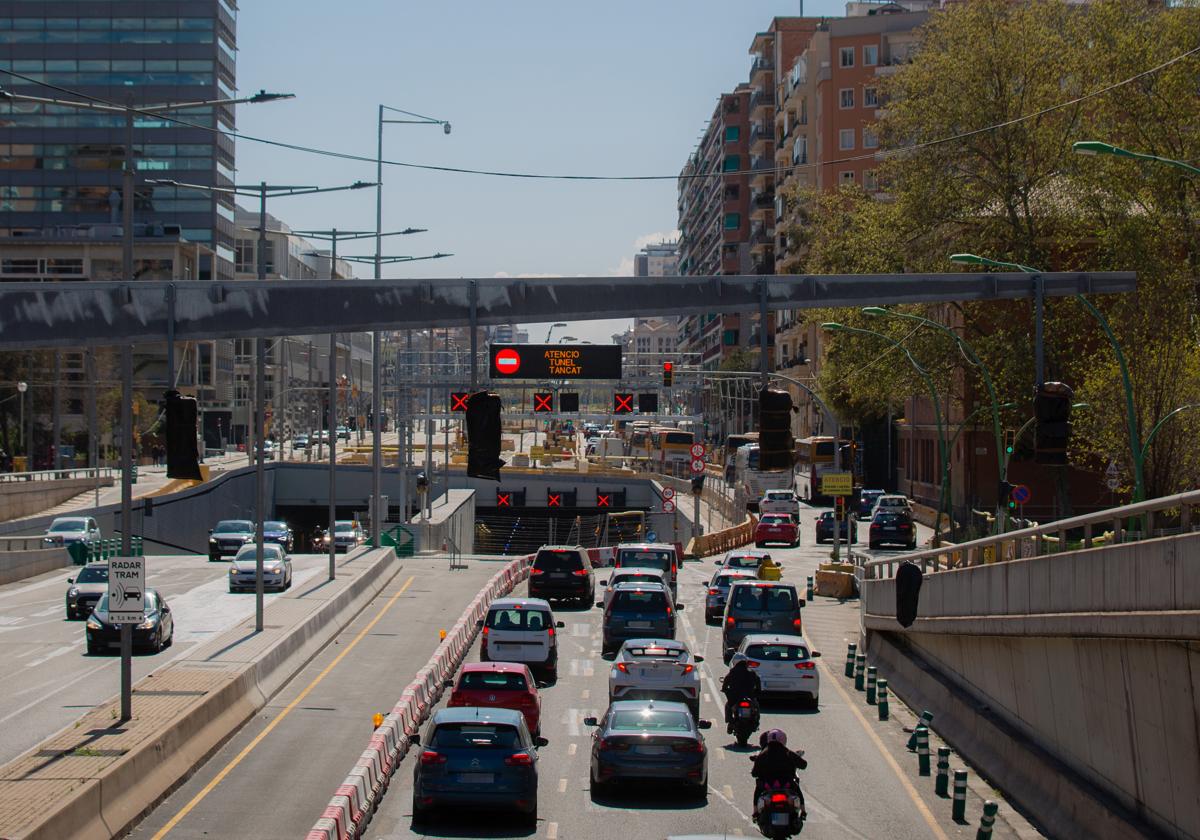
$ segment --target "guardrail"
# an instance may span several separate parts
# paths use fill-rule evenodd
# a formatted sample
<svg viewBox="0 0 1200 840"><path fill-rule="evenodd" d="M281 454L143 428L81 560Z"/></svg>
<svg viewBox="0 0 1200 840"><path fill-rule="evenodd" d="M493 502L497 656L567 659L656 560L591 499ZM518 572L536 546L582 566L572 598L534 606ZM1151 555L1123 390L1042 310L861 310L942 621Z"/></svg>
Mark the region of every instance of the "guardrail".
<svg viewBox="0 0 1200 840"><path fill-rule="evenodd" d="M1189 532L1193 530L1194 508L1200 505L1200 490L1155 499L966 542L868 562L864 568L864 580L892 578L899 563L912 562L920 566L923 572L935 572L1036 557L1056 553ZM1077 538L1069 538L1072 532L1082 532ZM1155 528L1156 519L1166 527Z"/></svg>
<svg viewBox="0 0 1200 840"><path fill-rule="evenodd" d="M0 552L24 551L37 550L55 546L46 546L43 542L44 537L40 535L34 536L12 536L0 537Z"/></svg>
<svg viewBox="0 0 1200 840"><path fill-rule="evenodd" d="M0 473L0 483L28 482L33 481L52 481L82 478L111 478L115 480L119 478L120 473L119 469L108 467L96 467L94 468L80 468L19 472Z"/></svg>
<svg viewBox="0 0 1200 840"><path fill-rule="evenodd" d="M724 552L747 544L753 541L757 518L749 514L744 522L730 528L697 537L689 542L684 555L699 558Z"/></svg>

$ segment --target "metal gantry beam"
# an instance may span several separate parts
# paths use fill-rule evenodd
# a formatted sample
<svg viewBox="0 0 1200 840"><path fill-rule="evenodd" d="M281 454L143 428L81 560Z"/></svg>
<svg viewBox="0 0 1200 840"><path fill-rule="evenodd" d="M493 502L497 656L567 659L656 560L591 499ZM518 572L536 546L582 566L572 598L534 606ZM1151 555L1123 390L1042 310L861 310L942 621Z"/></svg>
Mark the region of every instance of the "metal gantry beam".
<svg viewBox="0 0 1200 840"><path fill-rule="evenodd" d="M729 276L641 278L623 277L570 277L529 280L499 278L190 282L118 282L4 283L0 289L0 350L114 345L163 341L169 333L177 341L315 333L414 329L674 314L755 311L764 305L767 310L958 301L1034 299L1039 280L1047 297L1127 292L1136 289L1135 272L971 273L938 274Z"/></svg>

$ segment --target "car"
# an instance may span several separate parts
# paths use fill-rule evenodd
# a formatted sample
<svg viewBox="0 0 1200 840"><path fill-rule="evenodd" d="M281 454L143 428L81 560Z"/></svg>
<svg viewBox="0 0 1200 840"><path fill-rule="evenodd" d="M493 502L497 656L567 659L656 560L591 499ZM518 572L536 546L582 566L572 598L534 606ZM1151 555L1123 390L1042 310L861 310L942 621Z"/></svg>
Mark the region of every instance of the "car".
<svg viewBox="0 0 1200 840"><path fill-rule="evenodd" d="M555 620L550 604L546 600L534 598L507 597L493 600L484 619L480 620L477 625L481 630L480 661L522 662L552 681L557 679L558 650L556 630L564 628L564 623Z"/></svg>
<svg viewBox="0 0 1200 840"><path fill-rule="evenodd" d="M263 454L264 460L274 460L276 457L276 448L274 442L270 440L263 441Z"/></svg>
<svg viewBox="0 0 1200 840"><path fill-rule="evenodd" d="M66 579L69 587L66 593L66 616L69 621L85 617L91 613L102 596L107 592L109 567L106 561L86 564L75 577Z"/></svg>
<svg viewBox="0 0 1200 840"><path fill-rule="evenodd" d="M838 529L839 540L846 540L848 535L849 542L853 545L857 540L857 521L844 519L839 524L835 519L834 511L824 511L819 516L815 524L815 542L820 543L834 540L834 528Z"/></svg>
<svg viewBox="0 0 1200 840"><path fill-rule="evenodd" d="M306 434L299 434L294 437L292 444L293 451L304 450L309 447L309 436Z"/></svg>
<svg viewBox="0 0 1200 840"><path fill-rule="evenodd" d="M620 782L673 781L684 783L701 799L707 796L707 750L702 731L711 727L711 721L695 719L685 704L675 702L652 700L613 701L600 721L593 717L585 718L584 724L593 728L590 759L590 782L593 795L602 794L611 786Z"/></svg>
<svg viewBox="0 0 1200 840"><path fill-rule="evenodd" d="M528 582L528 593L530 598L573 600L581 604L587 604L595 599L595 580L587 550L580 546L544 546L539 549L531 566Z"/></svg>
<svg viewBox="0 0 1200 840"><path fill-rule="evenodd" d="M350 428L343 426L338 426L335 431L336 435L339 440L348 441L350 440Z"/></svg>
<svg viewBox="0 0 1200 840"><path fill-rule="evenodd" d="M228 555L236 555L245 544L254 542L256 537L254 523L248 520L221 520L210 532L208 552L210 561L219 560Z"/></svg>
<svg viewBox="0 0 1200 840"><path fill-rule="evenodd" d="M766 490L758 503L760 513L782 513L791 515L799 520L800 502L793 489L784 489L774 489Z"/></svg>
<svg viewBox="0 0 1200 840"><path fill-rule="evenodd" d="M606 608L612 596L612 592L618 584L628 582L651 582L666 585L665 575L659 570L648 568L631 567L624 569L616 569L612 571L608 579L600 581L600 585L604 587L602 600L597 602L597 606Z"/></svg>
<svg viewBox="0 0 1200 840"><path fill-rule="evenodd" d="M716 570L706 587L705 612L705 620L708 624L719 622L724 613L730 587L735 580L757 580L757 570L729 567Z"/></svg>
<svg viewBox="0 0 1200 840"><path fill-rule="evenodd" d="M754 549L734 549L727 552L721 559L714 561L714 565L723 568L746 570L756 574L763 562L771 557L770 552Z"/></svg>
<svg viewBox="0 0 1200 840"><path fill-rule="evenodd" d="M857 503L857 512L860 517L865 518L869 518L878 499L887 493L881 489L862 489L859 493L859 497Z"/></svg>
<svg viewBox="0 0 1200 840"><path fill-rule="evenodd" d="M143 596L144 617L142 622L134 626L132 633L134 647L147 649L157 653L173 643L174 623L170 608L165 599L155 589L148 589ZM91 656L107 650L120 647L120 626L111 622L108 613L109 598L106 591L85 623L86 651Z"/></svg>
<svg viewBox="0 0 1200 840"><path fill-rule="evenodd" d="M464 663L457 682L447 681L444 687L453 689L447 707L480 707L513 709L524 715L527 727L535 735L540 735L541 699L535 679L528 665L521 663L501 662Z"/></svg>
<svg viewBox="0 0 1200 840"><path fill-rule="evenodd" d="M414 761L412 813L414 823L420 825L439 807L473 810L480 808L514 809L520 813L531 828L536 826L538 804L538 747L547 743L531 734L522 713L505 708L458 707L439 709L433 716L423 737L413 737L412 744L420 748Z"/></svg>
<svg viewBox="0 0 1200 840"><path fill-rule="evenodd" d="M909 550L915 550L917 542L915 525L911 515L903 511L877 510L871 521L869 528L869 549L877 549L887 544L896 545L902 545Z"/></svg>
<svg viewBox="0 0 1200 840"><path fill-rule="evenodd" d="M264 535L264 543L276 543L283 548L285 553L289 553L293 550L294 542L294 534L292 528L284 521L267 521L263 523Z"/></svg>
<svg viewBox="0 0 1200 840"><path fill-rule="evenodd" d="M64 547L79 542L90 545L103 537L94 517L78 517L66 516L53 519L43 537L43 544L49 547Z"/></svg>
<svg viewBox="0 0 1200 840"><path fill-rule="evenodd" d="M762 514L755 528L754 539L756 547L762 547L772 542L777 543L784 543L792 547L798 546L800 541L797 521L790 514L772 513Z"/></svg>
<svg viewBox="0 0 1200 840"><path fill-rule="evenodd" d="M263 581L265 590L284 591L292 586L293 573L291 560L280 545L273 543L264 543L263 552ZM230 593L242 591L256 591L256 572L258 553L256 544L249 544L242 547L231 564L228 575L228 589Z"/></svg>
<svg viewBox="0 0 1200 840"><path fill-rule="evenodd" d="M794 585L782 582L757 581L734 581L731 586L726 607L722 629L722 646L724 660L727 664L737 647L747 634L764 632L800 635L802 631L801 611L805 602L800 599Z"/></svg>
<svg viewBox="0 0 1200 840"><path fill-rule="evenodd" d="M673 599L678 600L677 581L679 559L674 545L667 543L638 543L618 545L614 555L614 566L619 569L636 567L655 569L666 575Z"/></svg>
<svg viewBox="0 0 1200 840"><path fill-rule="evenodd" d="M731 665L744 660L760 679L762 695L782 694L803 697L811 709L819 706L819 677L814 659L820 656L820 651L810 651L808 643L802 636L787 634L749 634L743 638L731 660Z"/></svg>
<svg viewBox="0 0 1200 840"><path fill-rule="evenodd" d="M622 583L615 587L612 596L604 610L602 625L602 654L612 654L626 639L648 637L674 639L676 631L676 611L684 608L674 604L668 588L659 583Z"/></svg>
<svg viewBox="0 0 1200 840"><path fill-rule="evenodd" d="M694 718L699 718L701 683L700 673L696 666L704 661L703 656L694 656L683 641L653 638L626 639L616 654L609 674L608 697L610 703L618 700L651 699L676 701L686 704Z"/></svg>
<svg viewBox="0 0 1200 840"><path fill-rule="evenodd" d="M352 550L362 544L365 540L365 533L357 520L336 520L333 535L335 550L347 552Z"/></svg>
<svg viewBox="0 0 1200 840"><path fill-rule="evenodd" d="M873 520L875 514L881 511L886 511L891 512L902 511L908 513L911 517L912 511L911 502L907 497L897 494L884 494L877 498L870 515Z"/></svg>

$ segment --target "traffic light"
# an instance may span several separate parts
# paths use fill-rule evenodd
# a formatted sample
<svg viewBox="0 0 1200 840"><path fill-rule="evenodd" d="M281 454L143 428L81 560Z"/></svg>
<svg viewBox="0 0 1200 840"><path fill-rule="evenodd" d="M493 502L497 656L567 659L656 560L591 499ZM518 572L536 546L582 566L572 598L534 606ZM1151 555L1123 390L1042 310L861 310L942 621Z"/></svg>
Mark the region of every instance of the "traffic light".
<svg viewBox="0 0 1200 840"><path fill-rule="evenodd" d="M759 404L759 469L767 471L774 470L791 470L794 464L794 444L791 425L792 400L789 392L764 388L760 391Z"/></svg>
<svg viewBox="0 0 1200 840"><path fill-rule="evenodd" d="M841 496L836 496L835 501L834 510L835 518L839 521L845 518L845 497Z"/></svg>
<svg viewBox="0 0 1200 840"><path fill-rule="evenodd" d="M194 398L182 396L177 390L170 390L165 393L165 428L167 459L167 478L201 480L201 475L198 461L197 440L197 402Z"/></svg>
<svg viewBox="0 0 1200 840"><path fill-rule="evenodd" d="M1074 389L1062 382L1048 382L1042 384L1035 389L1034 408L1036 425L1035 438L1035 461L1040 464L1053 465L1067 465L1067 451L1070 435L1070 415Z"/></svg>
<svg viewBox="0 0 1200 840"><path fill-rule="evenodd" d="M998 503L1003 505L1010 509L1016 509L1016 502L1012 499L1013 484L1007 481L1000 481L998 488Z"/></svg>
<svg viewBox="0 0 1200 840"><path fill-rule="evenodd" d="M638 393L638 412L645 414L654 414L658 412L658 395L655 393Z"/></svg>
<svg viewBox="0 0 1200 840"><path fill-rule="evenodd" d="M667 361L662 364L663 376L663 387L672 387L673 383L673 362Z"/></svg>
<svg viewBox="0 0 1200 840"><path fill-rule="evenodd" d="M467 409L467 404L470 396L469 392L450 392L450 412L465 412Z"/></svg>
<svg viewBox="0 0 1200 840"><path fill-rule="evenodd" d="M705 476L704 472L691 477L691 485L692 493L697 496L702 495L703 491Z"/></svg>
<svg viewBox="0 0 1200 840"><path fill-rule="evenodd" d="M1006 457L1011 458L1015 451L1016 433L1014 429L1004 429L1004 449Z"/></svg>
<svg viewBox="0 0 1200 840"><path fill-rule="evenodd" d="M500 481L500 470L506 463L500 458L501 444L501 398L494 393L478 392L469 397L466 410L466 424L468 448L467 474L471 477L487 478L496 481Z"/></svg>
<svg viewBox="0 0 1200 840"><path fill-rule="evenodd" d="M559 409L560 413L577 413L579 410L579 393L560 393L559 398Z"/></svg>
<svg viewBox="0 0 1200 840"><path fill-rule="evenodd" d="M553 393L545 392L547 393L533 393L533 409L534 413L553 413Z"/></svg>
<svg viewBox="0 0 1200 840"><path fill-rule="evenodd" d="M613 414L628 414L633 412L633 394L627 393L614 392L613 399Z"/></svg>

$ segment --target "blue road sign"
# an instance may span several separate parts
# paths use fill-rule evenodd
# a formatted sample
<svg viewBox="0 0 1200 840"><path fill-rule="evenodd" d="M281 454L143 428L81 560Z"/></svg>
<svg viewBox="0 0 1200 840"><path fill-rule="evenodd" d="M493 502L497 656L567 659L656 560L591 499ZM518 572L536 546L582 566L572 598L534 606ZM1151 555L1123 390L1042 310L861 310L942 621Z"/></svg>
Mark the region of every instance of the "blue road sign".
<svg viewBox="0 0 1200 840"><path fill-rule="evenodd" d="M1028 503L1031 498L1031 493L1029 489L1026 485L1018 484L1011 490L1011 496L1014 502L1021 505Z"/></svg>

